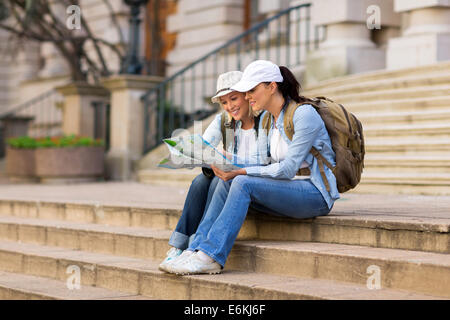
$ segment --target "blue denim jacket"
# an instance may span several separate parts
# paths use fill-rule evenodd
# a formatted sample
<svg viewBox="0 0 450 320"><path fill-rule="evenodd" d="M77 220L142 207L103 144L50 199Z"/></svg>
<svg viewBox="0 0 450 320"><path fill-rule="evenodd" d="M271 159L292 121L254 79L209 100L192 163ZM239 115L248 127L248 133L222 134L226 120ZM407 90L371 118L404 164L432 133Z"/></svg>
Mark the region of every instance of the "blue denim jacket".
<svg viewBox="0 0 450 320"><path fill-rule="evenodd" d="M233 162L237 163L243 167L258 165L263 165L268 164L270 160L267 155L267 137L265 133L261 129L261 123L260 121L258 132L263 134L258 134L257 143L257 150L255 154L250 154L248 159L241 159L236 156L237 148L235 149L233 144L229 144L226 151L233 156ZM221 123L221 113L219 113L205 131L202 138L209 142L213 147L217 147L222 140ZM240 133L242 125L242 121L236 121L236 126L234 134L235 140L235 144L238 148L240 144Z"/></svg>
<svg viewBox="0 0 450 320"><path fill-rule="evenodd" d="M313 145L331 165L335 165L335 156L329 136L324 123L317 111L309 104L305 104L295 110L293 121L294 123L294 133L292 141L285 135L283 121L285 108L283 108L277 120L276 126L280 129L281 135L288 145L288 151L284 160L278 163L273 163L266 166L256 166L246 167L247 175L259 176L280 179L290 179L294 178L303 161L307 162L311 171L310 181L316 186L323 196L330 210L336 200L340 198L338 190L335 176L328 167L324 166L325 171L330 187L330 192L327 192L325 185L322 179L317 161L310 152ZM268 150L270 150L270 142L273 131L271 127L268 134Z"/></svg>

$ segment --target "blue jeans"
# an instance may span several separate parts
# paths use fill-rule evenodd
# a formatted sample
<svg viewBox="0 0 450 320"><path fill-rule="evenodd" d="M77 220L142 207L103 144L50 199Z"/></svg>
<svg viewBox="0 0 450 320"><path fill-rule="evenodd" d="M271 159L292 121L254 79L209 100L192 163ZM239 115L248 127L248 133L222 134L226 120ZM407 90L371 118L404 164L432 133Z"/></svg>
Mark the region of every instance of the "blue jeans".
<svg viewBox="0 0 450 320"><path fill-rule="evenodd" d="M169 245L184 250L189 246L189 244L193 239L197 229L202 220L204 214L210 203L213 194L219 179L218 177L210 178L206 177L202 172L192 182L185 201L183 210L174 232L172 234L169 241Z"/></svg>
<svg viewBox="0 0 450 320"><path fill-rule="evenodd" d="M250 204L257 209L268 213L300 219L326 215L331 211L319 190L314 186L310 180L282 180L243 175L235 177L232 181L226 182L219 180L211 202L203 219L198 228L194 239L189 247L190 250L201 250L221 265L223 267L246 217Z"/></svg>

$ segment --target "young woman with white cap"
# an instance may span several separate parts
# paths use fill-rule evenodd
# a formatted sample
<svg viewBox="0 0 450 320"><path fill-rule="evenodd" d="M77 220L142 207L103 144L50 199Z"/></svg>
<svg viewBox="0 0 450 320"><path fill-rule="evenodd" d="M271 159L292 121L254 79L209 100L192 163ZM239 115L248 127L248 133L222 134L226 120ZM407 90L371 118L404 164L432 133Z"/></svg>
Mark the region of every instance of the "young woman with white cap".
<svg viewBox="0 0 450 320"><path fill-rule="evenodd" d="M242 71L232 71L219 75L217 82L217 93L211 99L213 103L219 103L225 111L225 117L219 113L203 134L203 138L216 148L223 140L222 121L226 120L229 124L230 135L224 148L227 153L239 156L234 160L246 165L267 162L264 158L259 156L257 145L266 146L265 136L258 140L256 129L259 125L259 116L255 116L249 104L245 99L245 94L232 90L231 86L237 83L242 78ZM201 221L206 208L208 208L212 195L219 179L203 168L203 172L194 179L189 189L181 216L177 225L169 240L169 245L173 247L167 252L167 256L160 265L160 269L164 271L174 262L189 255L192 251L185 251L192 241L198 226Z"/></svg>
<svg viewBox="0 0 450 320"><path fill-rule="evenodd" d="M316 158L310 153L311 147L315 147L328 162L335 166L335 156L328 133L320 116L304 97L299 95L299 84L291 72L286 67L280 67L269 61L259 60L251 63L244 71L242 79L231 88L237 91L246 92L246 98L254 110L265 110L270 113L272 126L268 133L268 141L272 164L265 166L252 166L228 172L213 168L216 176L220 178L204 218L189 249L197 252L168 271L178 274L219 273L223 267L245 218L250 205L267 213L295 218L309 218L328 214L339 195L334 174L325 166L325 172L329 185L328 191L323 182ZM296 109L293 117L294 133L292 140L287 137L283 128L283 123L286 107L292 99L301 106ZM300 168L309 169L310 176L295 176Z"/></svg>

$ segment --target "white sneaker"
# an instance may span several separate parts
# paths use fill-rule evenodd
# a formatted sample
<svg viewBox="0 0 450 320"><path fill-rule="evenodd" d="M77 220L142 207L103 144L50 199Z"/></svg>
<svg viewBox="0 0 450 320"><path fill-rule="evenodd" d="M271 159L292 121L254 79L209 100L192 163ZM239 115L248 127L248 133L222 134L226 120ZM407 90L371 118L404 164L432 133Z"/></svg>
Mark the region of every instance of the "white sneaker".
<svg viewBox="0 0 450 320"><path fill-rule="evenodd" d="M183 250L173 247L167 252L167 256L159 266L159 270L168 272L167 267L168 264L176 258L180 256L182 254Z"/></svg>
<svg viewBox="0 0 450 320"><path fill-rule="evenodd" d="M206 262L200 258L197 254L191 254L190 256L179 263L171 264L170 272L174 273L178 275L201 274L216 274L221 273L222 269L221 265L214 261L210 262Z"/></svg>
<svg viewBox="0 0 450 320"><path fill-rule="evenodd" d="M172 259L166 263L165 267L165 271L172 273L173 273L172 270L173 266L177 265L181 263L189 257L194 253L194 251L188 250L184 250L181 255L178 256Z"/></svg>

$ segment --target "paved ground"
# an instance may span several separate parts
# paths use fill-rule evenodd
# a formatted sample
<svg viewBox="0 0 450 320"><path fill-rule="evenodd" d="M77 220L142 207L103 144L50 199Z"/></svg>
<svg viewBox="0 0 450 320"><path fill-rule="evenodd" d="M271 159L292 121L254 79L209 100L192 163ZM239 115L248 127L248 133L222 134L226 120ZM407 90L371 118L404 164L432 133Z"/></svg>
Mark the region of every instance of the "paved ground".
<svg viewBox="0 0 450 320"><path fill-rule="evenodd" d="M62 185L18 184L0 184L0 199L17 200L49 201L79 203L88 203L137 207L182 209L187 192L187 188L158 186L133 182L103 182L97 183ZM330 215L343 216L356 215L366 219L375 219L379 218L401 220L420 220L450 225L450 196L393 195L357 194L347 193L341 195L341 199L337 201Z"/></svg>

